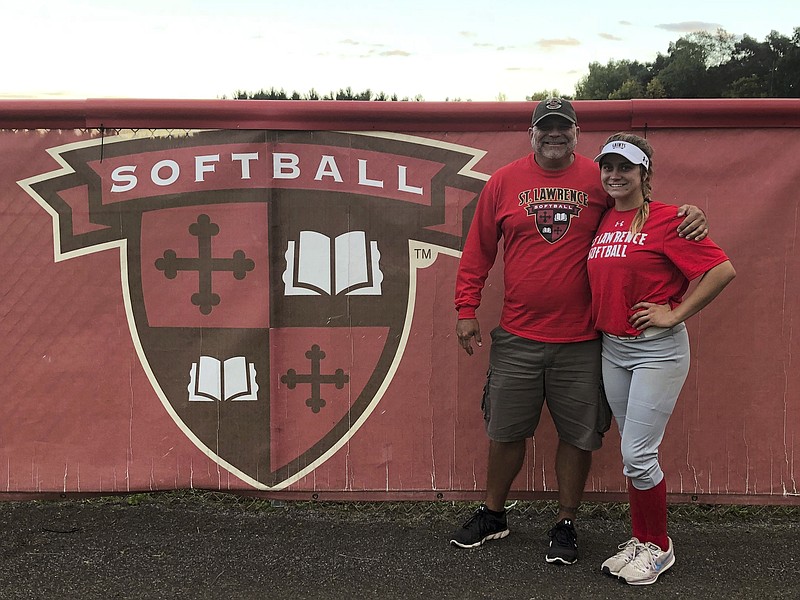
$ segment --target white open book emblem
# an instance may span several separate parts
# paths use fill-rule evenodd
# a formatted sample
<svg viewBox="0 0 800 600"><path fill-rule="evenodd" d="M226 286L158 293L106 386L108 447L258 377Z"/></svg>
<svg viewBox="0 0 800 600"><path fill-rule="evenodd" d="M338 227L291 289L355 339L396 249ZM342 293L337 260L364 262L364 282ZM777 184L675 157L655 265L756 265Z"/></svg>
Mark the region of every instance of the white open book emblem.
<svg viewBox="0 0 800 600"><path fill-rule="evenodd" d="M254 401L258 399L257 394L259 387L256 381L256 372L254 363L248 363L244 356L238 356L222 361L210 356L201 356L197 363L193 363L190 370L189 401Z"/></svg>
<svg viewBox="0 0 800 600"><path fill-rule="evenodd" d="M381 286L383 275L379 266L380 254L376 241L367 242L365 231L353 231L344 233L332 239L323 233L305 230L300 232L299 241L289 241L285 255L287 267L283 275L286 296L308 295L329 295L334 296L344 292L345 295L381 295Z"/></svg>

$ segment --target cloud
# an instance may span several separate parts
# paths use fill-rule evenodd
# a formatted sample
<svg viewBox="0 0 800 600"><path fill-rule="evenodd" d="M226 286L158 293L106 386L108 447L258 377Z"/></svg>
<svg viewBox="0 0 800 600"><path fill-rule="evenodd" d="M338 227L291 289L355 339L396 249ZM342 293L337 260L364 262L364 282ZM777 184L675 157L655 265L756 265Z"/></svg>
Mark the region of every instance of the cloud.
<svg viewBox="0 0 800 600"><path fill-rule="evenodd" d="M351 45L356 46L361 45L361 43L351 39L344 39L346 40L342 40L338 43L346 45Z"/></svg>
<svg viewBox="0 0 800 600"><path fill-rule="evenodd" d="M698 31L703 31L714 30L722 28L721 24L698 21L684 21L686 22L670 23L656 25L657 28L669 31L687 33Z"/></svg>
<svg viewBox="0 0 800 600"><path fill-rule="evenodd" d="M411 53L406 51L398 50L391 50L387 51L379 52L379 56L401 56L405 57L413 55Z"/></svg>
<svg viewBox="0 0 800 600"><path fill-rule="evenodd" d="M501 51L512 50L516 48L516 46L511 46L507 45L499 46L493 43L476 42L471 45L475 48L485 48L494 49L497 51Z"/></svg>
<svg viewBox="0 0 800 600"><path fill-rule="evenodd" d="M466 38L472 39L477 37L477 33L476 32L466 31L462 31L458 33L460 34L459 35Z"/></svg>
<svg viewBox="0 0 800 600"><path fill-rule="evenodd" d="M0 98L5 99L30 99L53 98L57 99L74 98L76 94L66 91L41 91L39 92L30 92L16 93L12 92L8 93L4 92L0 93Z"/></svg>
<svg viewBox="0 0 800 600"><path fill-rule="evenodd" d="M618 24L625 26L630 26L633 24L629 21L623 20L619 21L618 20Z"/></svg>
<svg viewBox="0 0 800 600"><path fill-rule="evenodd" d="M542 39L536 42L536 45L544 50L548 50L561 47L574 46L580 46L580 41L573 38L563 38L561 39Z"/></svg>
<svg viewBox="0 0 800 600"><path fill-rule="evenodd" d="M600 37L607 40L612 41L623 41L623 38L618 37L611 34L605 33L600 33L599 36Z"/></svg>

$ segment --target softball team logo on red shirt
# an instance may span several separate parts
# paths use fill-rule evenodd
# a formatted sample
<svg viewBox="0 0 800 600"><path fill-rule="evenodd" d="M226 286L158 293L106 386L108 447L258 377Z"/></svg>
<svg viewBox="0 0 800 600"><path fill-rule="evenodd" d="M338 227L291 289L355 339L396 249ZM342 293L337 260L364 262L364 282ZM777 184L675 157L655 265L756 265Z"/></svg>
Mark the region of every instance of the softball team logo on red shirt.
<svg viewBox="0 0 800 600"><path fill-rule="evenodd" d="M524 207L527 216L535 218L537 228L542 237L549 243L554 243L563 238L569 228L572 217L578 217L583 207L588 206L588 194L578 190L562 188L547 187L524 191L519 194L520 206Z"/></svg>

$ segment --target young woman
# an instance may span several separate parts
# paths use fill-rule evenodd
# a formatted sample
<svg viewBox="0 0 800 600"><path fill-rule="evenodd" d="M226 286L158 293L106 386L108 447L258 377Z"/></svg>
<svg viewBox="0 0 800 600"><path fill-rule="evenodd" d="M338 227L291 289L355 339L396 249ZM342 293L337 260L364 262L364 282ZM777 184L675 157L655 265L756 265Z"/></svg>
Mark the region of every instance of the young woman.
<svg viewBox="0 0 800 600"><path fill-rule="evenodd" d="M630 134L616 134L608 138L595 161L600 163L602 185L616 204L604 215L589 253L588 271L592 294L592 312L596 328L602 332L602 372L606 394L621 435L621 450L628 486L633 538L619 546L619 552L602 563L602 571L636 585L651 584L676 561L671 540L667 534L666 482L658 460L659 446L689 369L689 343L684 321L708 305L735 276L735 271L724 252L713 241L691 242L677 236L675 207L650 200L653 148L641 137ZM701 278L692 292L684 298L690 280Z"/></svg>

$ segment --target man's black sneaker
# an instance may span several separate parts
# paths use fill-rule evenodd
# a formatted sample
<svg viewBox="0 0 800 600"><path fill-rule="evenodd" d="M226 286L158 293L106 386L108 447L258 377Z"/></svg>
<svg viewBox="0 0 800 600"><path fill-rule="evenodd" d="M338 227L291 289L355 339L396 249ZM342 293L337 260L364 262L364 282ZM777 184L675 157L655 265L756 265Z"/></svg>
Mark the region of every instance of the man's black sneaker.
<svg viewBox="0 0 800 600"><path fill-rule="evenodd" d="M550 543L546 556L546 562L551 563L572 564L576 562L578 558L577 537L575 529L571 520L565 518L560 521L549 531Z"/></svg>
<svg viewBox="0 0 800 600"><path fill-rule="evenodd" d="M505 538L509 533L505 511L500 515L490 512L485 505L481 505L472 516L458 529L453 533L450 543L455 546L462 548L476 548L489 540Z"/></svg>

